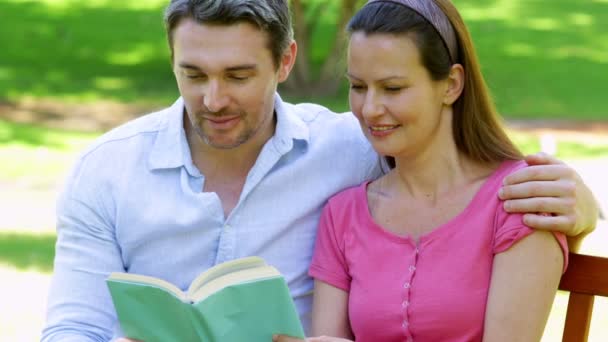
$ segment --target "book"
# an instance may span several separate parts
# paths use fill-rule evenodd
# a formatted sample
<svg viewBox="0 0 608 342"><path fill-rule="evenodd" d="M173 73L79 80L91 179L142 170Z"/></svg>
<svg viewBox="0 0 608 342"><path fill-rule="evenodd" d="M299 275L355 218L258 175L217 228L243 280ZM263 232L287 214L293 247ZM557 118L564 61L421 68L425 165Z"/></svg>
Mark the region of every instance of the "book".
<svg viewBox="0 0 608 342"><path fill-rule="evenodd" d="M143 275L124 273L113 273L107 278L107 283L122 331L126 337L137 339L147 342L166 341L207 341L211 342L272 341L272 334L284 334L304 338L304 332L286 282L277 269L267 264L261 257L247 257L218 264L197 276L186 291L182 291L176 286L162 279Z"/></svg>

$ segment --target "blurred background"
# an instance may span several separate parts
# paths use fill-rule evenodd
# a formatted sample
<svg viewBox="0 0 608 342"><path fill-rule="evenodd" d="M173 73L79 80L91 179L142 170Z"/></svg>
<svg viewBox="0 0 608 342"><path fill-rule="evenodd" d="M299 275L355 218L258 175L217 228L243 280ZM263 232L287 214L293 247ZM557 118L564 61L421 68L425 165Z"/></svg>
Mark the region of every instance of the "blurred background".
<svg viewBox="0 0 608 342"><path fill-rule="evenodd" d="M0 341L37 341L43 321L55 243L54 220L55 198L73 161L80 151L102 133L128 120L150 111L170 105L178 95L169 62L169 56L162 20L162 11L168 0L123 1L119 0L0 0L0 211ZM608 107L606 100L608 77L608 0L454 0L472 34L485 76L500 111L505 118L510 135L524 152L533 153L542 150L556 155L575 167L596 194L605 213L608 208L608 185L602 180L608 172ZM288 82L280 87L283 97L294 102L318 102L340 112L348 110L347 91L344 75L344 39L342 30L349 17L366 1L348 0L290 0L299 48L298 62ZM558 293L543 341L560 341L567 301L567 293ZM608 302L597 298L590 341L608 341ZM608 225L601 219L598 230L585 241L583 253L608 256Z"/></svg>

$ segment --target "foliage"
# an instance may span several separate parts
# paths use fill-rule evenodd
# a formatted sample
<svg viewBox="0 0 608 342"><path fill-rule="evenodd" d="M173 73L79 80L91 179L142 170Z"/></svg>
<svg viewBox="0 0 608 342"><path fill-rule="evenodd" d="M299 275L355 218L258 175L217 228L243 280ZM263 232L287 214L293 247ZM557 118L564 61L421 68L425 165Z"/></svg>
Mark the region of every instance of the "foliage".
<svg viewBox="0 0 608 342"><path fill-rule="evenodd" d="M162 24L162 12L167 0L144 0L135 2L114 0L79 1L73 0L6 0L1 2L0 39L3 43L3 52L0 56L0 101L17 101L26 96L76 102L106 100L166 105L178 95L169 64L169 56ZM493 0L454 0L468 25L475 41L485 76L501 111L510 117L527 118L532 117L607 120L608 114L604 101L604 90L608 75L608 0ZM308 73L294 70L289 99L321 102L340 112L347 109L346 88L343 78L344 67L325 62L329 56L337 60L345 55L335 35L341 31L340 9L355 0L298 0L303 8L308 40L300 39L299 62L308 61ZM297 87L298 77L309 77L312 85ZM340 86L336 93L328 92L329 84L334 80Z"/></svg>

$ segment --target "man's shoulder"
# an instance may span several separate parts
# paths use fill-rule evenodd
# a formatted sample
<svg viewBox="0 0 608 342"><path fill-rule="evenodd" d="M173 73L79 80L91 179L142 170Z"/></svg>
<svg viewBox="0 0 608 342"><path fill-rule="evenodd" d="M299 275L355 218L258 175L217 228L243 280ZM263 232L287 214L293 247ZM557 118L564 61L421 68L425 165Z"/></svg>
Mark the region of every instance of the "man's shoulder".
<svg viewBox="0 0 608 342"><path fill-rule="evenodd" d="M337 113L328 108L318 104L312 103L297 103L299 104L284 103L288 111L296 115L305 122L309 123L309 124L317 122L350 122L356 125L356 118L349 112L341 113Z"/></svg>
<svg viewBox="0 0 608 342"><path fill-rule="evenodd" d="M87 155L102 148L108 148L112 146L118 149L123 148L137 139L147 136L156 134L166 126L169 113L169 107L158 111L146 114L126 122L114 128L97 138L87 149L83 151L83 156Z"/></svg>

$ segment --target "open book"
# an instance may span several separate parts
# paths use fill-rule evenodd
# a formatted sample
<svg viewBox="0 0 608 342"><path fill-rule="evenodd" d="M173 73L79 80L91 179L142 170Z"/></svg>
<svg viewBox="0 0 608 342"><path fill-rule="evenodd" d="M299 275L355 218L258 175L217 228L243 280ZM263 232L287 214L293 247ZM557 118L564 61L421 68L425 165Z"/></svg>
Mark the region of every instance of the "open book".
<svg viewBox="0 0 608 342"><path fill-rule="evenodd" d="M111 273L107 282L122 330L126 337L134 338L148 342L164 341L272 341L272 334L284 334L304 338L304 333L287 286L281 274L259 257L247 257L216 265L196 277L185 293L169 282L153 277L124 273Z"/></svg>

